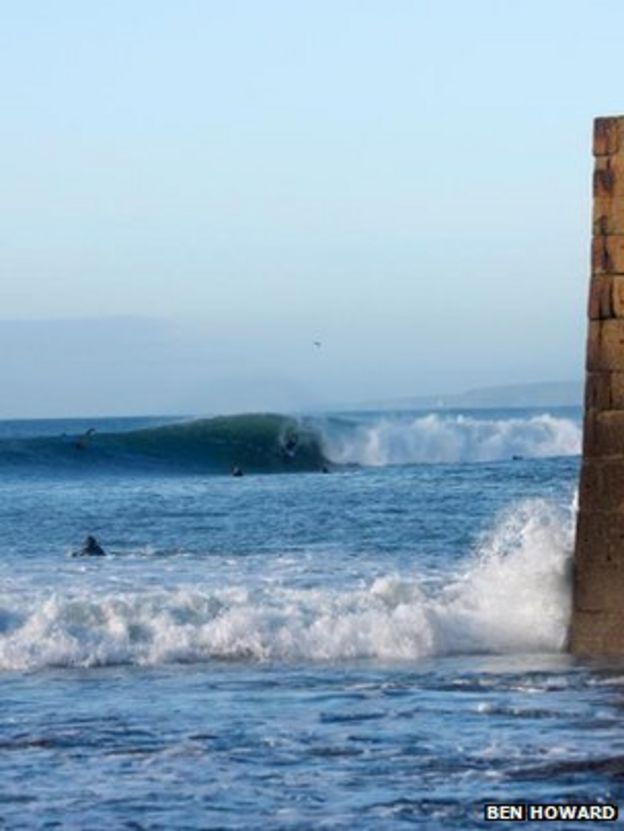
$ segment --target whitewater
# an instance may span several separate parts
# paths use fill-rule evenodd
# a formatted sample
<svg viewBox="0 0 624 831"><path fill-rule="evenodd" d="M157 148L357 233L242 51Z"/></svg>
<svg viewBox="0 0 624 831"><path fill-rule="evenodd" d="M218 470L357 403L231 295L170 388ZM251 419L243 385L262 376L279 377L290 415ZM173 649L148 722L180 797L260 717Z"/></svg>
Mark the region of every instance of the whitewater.
<svg viewBox="0 0 624 831"><path fill-rule="evenodd" d="M522 458L577 455L580 451L581 435L578 414L565 409L560 414L522 412L422 413L359 413L293 416L265 413L178 420L136 419L53 422L7 423L0 430L0 465L85 469L125 468L128 473L156 466L217 473L229 472L233 466L243 466L246 472L264 473L317 471L328 465L378 467L424 463L480 462Z"/></svg>
<svg viewBox="0 0 624 831"><path fill-rule="evenodd" d="M539 802L621 799L623 665L579 662L566 654L581 430L579 410L549 410L320 413L0 423L0 749L0 827L135 828L398 828L408 823L434 828L481 828L483 802L525 797ZM87 534L95 535L107 554L95 559L71 556Z"/></svg>
<svg viewBox="0 0 624 831"><path fill-rule="evenodd" d="M357 588L291 587L281 578L284 563L278 558L244 583L214 579L202 586L201 579L192 582L188 567L179 569L187 578L168 588L130 590L119 587L119 568L111 579L100 566L84 567L77 581L67 568L54 591L31 588L31 580L8 580L11 590L0 595L0 670L30 670L45 667L85 667L121 664L154 665L172 662L204 662L213 659L272 661L330 661L359 658L413 661L432 654L560 651L564 645L569 611L569 571L572 536L572 512L557 511L542 499L515 504L460 571L437 575L440 587L429 587L415 575L390 574L358 581ZM132 573L137 584L143 581L136 567L124 570L126 582Z"/></svg>

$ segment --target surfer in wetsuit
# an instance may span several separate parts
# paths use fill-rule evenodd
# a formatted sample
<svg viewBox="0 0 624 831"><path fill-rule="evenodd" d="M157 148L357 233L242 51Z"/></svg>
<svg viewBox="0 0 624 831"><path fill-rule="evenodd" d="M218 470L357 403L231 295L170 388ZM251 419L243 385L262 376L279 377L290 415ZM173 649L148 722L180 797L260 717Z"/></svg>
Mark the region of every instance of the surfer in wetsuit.
<svg viewBox="0 0 624 831"><path fill-rule="evenodd" d="M106 553L93 535L87 535L81 549L72 552L72 557L93 556L106 556Z"/></svg>

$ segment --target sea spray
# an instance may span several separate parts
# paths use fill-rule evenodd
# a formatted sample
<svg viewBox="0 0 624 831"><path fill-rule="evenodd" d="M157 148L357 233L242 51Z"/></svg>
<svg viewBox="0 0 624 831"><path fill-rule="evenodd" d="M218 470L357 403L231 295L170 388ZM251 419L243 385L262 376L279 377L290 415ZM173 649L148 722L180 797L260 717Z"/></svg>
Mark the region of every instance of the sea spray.
<svg viewBox="0 0 624 831"><path fill-rule="evenodd" d="M331 461L337 464L355 464L369 466L381 466L420 463L450 463L495 461L521 458L576 455L580 453L581 441L580 424L575 420L544 413L536 415L499 418L458 414L432 413L408 417L404 415L381 415L352 421L328 420L322 428L322 444L324 452Z"/></svg>
<svg viewBox="0 0 624 831"><path fill-rule="evenodd" d="M446 586L433 606L437 634L436 649L441 652L532 652L560 650L565 646L570 610L571 572L574 520L574 505L565 511L544 500L525 500L506 510L494 527L484 535L475 556L459 579Z"/></svg>
<svg viewBox="0 0 624 831"><path fill-rule="evenodd" d="M203 662L213 660L308 662L366 659L390 661L415 661L425 656L461 653L557 652L564 646L569 610L569 570L573 523L571 510L562 510L543 500L528 500L505 511L461 569L434 575L387 574L363 586L329 589L324 587L298 588L277 584L234 585L218 588L184 584L167 589L121 590L82 584L55 592L41 590L0 595L0 670L33 670L45 667L87 667L122 664L151 666L179 662Z"/></svg>
<svg viewBox="0 0 624 831"><path fill-rule="evenodd" d="M65 434L20 438L0 439L0 470L13 469L49 472L57 476L114 471L124 475L146 472L203 473L228 473L236 466L246 473L316 472L345 466L378 467L427 463L486 462L574 455L580 454L581 430L578 419L545 413L493 416L484 411L478 414L429 413L425 414L392 413L314 416L291 416L276 414L249 414L197 419L117 432L96 431L82 444L79 436Z"/></svg>

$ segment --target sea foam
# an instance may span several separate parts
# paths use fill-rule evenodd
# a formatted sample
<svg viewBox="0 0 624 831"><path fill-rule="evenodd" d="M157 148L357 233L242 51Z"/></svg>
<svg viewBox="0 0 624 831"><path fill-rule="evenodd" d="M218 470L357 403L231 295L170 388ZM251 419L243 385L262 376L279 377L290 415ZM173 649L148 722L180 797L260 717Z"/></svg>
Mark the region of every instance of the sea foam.
<svg viewBox="0 0 624 831"><path fill-rule="evenodd" d="M250 414L197 419L121 432L95 432L86 439L84 435L52 435L0 439L0 469L32 468L40 473L44 470L56 475L77 471L82 475L100 470L126 474L162 470L176 472L229 473L234 465L249 473L272 473L318 471L327 466L354 465L375 467L427 463L487 462L523 458L578 455L581 447L581 428L578 419L549 414L503 416L441 413L425 414L393 413L294 417L276 414Z"/></svg>
<svg viewBox="0 0 624 831"><path fill-rule="evenodd" d="M0 595L0 671L33 670L49 667L88 667L122 664L149 666L175 662L202 662L218 659L247 661L316 662L357 659L416 661L424 657L457 653L556 652L564 648L570 607L569 570L572 544L573 509L564 511L540 499L519 503L498 519L460 571L432 575L410 574L389 574L362 585L342 589L234 585L216 589L187 584L168 589L111 590L95 583L57 591L36 590Z"/></svg>
<svg viewBox="0 0 624 831"><path fill-rule="evenodd" d="M541 457L578 455L581 448L581 429L579 423L569 418L557 417L547 413L531 416L500 418L476 418L468 415L431 413L410 418L384 415L358 423L352 422L347 430L339 425L325 425L322 431L322 444L325 455L335 464L357 464L367 466L379 466L420 463L440 463L483 462L509 459L513 457Z"/></svg>

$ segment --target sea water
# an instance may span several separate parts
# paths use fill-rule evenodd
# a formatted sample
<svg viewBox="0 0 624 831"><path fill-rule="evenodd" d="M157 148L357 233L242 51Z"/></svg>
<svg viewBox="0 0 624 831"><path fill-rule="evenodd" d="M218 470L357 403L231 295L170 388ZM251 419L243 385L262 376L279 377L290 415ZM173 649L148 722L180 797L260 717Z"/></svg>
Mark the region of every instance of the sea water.
<svg viewBox="0 0 624 831"><path fill-rule="evenodd" d="M0 828L93 829L391 829L416 824L431 828L481 828L485 802L620 802L624 796L624 664L574 660L565 651L570 611L571 560L580 446L580 413L575 410L404 413L354 413L188 420L172 419L0 422ZM87 534L96 535L107 557L73 557ZM244 476L223 475L238 465Z"/></svg>

